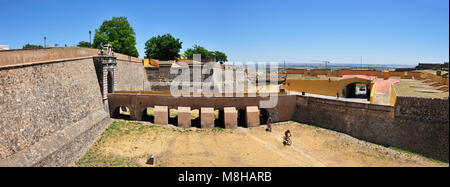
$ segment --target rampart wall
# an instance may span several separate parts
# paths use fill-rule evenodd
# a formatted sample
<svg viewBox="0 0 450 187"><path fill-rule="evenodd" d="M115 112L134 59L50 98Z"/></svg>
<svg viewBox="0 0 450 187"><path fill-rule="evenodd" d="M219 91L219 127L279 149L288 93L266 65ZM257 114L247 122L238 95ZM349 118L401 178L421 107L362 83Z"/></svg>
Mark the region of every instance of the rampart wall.
<svg viewBox="0 0 450 187"><path fill-rule="evenodd" d="M311 93L324 95L331 96L336 96L337 92L339 92L340 96L343 96L343 89L348 85L352 83L366 83L367 85L371 85L371 81L369 80L357 78L352 78L350 79L338 80L332 79L334 80L320 79L288 79L283 86L283 88L290 91L301 92Z"/></svg>

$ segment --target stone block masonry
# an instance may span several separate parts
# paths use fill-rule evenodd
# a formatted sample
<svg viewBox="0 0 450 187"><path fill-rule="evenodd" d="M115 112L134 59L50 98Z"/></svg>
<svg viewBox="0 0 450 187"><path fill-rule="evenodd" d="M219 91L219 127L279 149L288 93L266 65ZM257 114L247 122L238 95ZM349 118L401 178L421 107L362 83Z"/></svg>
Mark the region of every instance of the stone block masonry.
<svg viewBox="0 0 450 187"><path fill-rule="evenodd" d="M214 128L214 119L215 121L214 112L214 108L208 108L202 107L200 111L201 127L201 128L206 129L210 129Z"/></svg>
<svg viewBox="0 0 450 187"><path fill-rule="evenodd" d="M260 112L257 106L248 106L250 107L246 107L246 123L247 127L251 128L252 127L258 127L260 124Z"/></svg>
<svg viewBox="0 0 450 187"><path fill-rule="evenodd" d="M169 111L167 106L155 106L154 111L154 120L155 124L162 125L168 125L169 115Z"/></svg>
<svg viewBox="0 0 450 187"><path fill-rule="evenodd" d="M191 126L191 108L189 107L178 107L178 126L184 128L190 128Z"/></svg>
<svg viewBox="0 0 450 187"><path fill-rule="evenodd" d="M232 129L237 128L238 124L238 118L237 120L238 114L238 113L235 107L225 107L224 110L224 124L226 129Z"/></svg>

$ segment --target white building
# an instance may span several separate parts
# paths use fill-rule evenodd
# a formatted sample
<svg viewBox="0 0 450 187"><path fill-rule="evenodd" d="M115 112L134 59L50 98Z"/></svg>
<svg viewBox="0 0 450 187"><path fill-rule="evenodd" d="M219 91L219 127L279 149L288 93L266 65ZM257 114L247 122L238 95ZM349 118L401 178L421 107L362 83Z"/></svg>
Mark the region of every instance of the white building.
<svg viewBox="0 0 450 187"><path fill-rule="evenodd" d="M10 49L8 45L0 45L0 50L9 50Z"/></svg>

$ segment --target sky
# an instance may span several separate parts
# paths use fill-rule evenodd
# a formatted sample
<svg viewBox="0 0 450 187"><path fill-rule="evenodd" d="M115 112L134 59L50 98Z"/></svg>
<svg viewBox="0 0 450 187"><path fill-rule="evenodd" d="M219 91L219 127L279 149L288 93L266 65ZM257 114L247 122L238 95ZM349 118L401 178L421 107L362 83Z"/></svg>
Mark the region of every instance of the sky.
<svg viewBox="0 0 450 187"><path fill-rule="evenodd" d="M140 57L144 56L145 42L152 37L169 33L183 42L181 53L195 44L202 46L212 51L218 50L226 53L229 61L238 62L277 62L302 63L314 61L330 61L334 63L360 63L362 57L364 64L396 64L409 65L421 62L432 62L441 63L449 60L449 0L443 0L0 0L0 45L8 45L12 48L17 49L28 43L44 45L43 37L47 36L47 44L56 44L73 46L82 41L89 41L89 30L93 31L101 25L103 21L113 17L126 16L136 33L137 47Z"/></svg>

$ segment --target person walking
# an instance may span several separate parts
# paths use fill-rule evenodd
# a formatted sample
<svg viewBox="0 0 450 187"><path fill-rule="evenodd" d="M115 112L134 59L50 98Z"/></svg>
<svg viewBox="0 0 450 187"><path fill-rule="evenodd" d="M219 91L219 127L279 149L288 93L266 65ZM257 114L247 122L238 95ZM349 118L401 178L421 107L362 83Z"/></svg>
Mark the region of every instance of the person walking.
<svg viewBox="0 0 450 187"><path fill-rule="evenodd" d="M267 127L266 131L268 132L272 132L272 119L270 116L267 121Z"/></svg>

